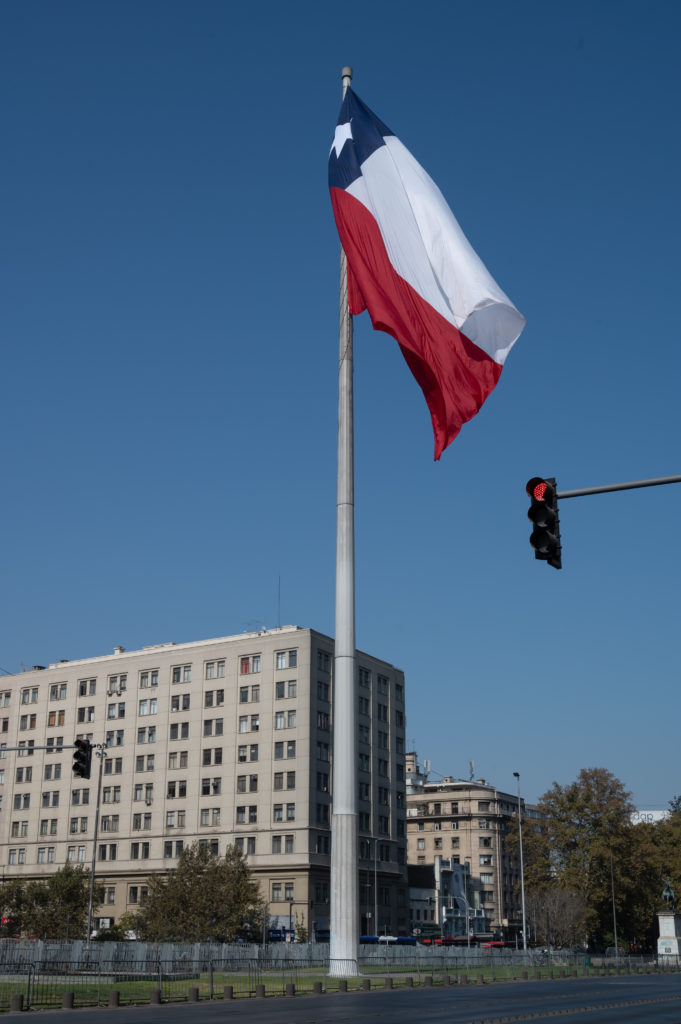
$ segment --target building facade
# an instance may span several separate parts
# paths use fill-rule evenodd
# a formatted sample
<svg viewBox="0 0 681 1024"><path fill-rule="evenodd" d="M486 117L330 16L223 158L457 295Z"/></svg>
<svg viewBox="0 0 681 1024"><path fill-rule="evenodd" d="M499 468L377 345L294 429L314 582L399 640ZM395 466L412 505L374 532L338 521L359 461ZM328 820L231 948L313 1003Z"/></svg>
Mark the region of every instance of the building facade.
<svg viewBox="0 0 681 1024"><path fill-rule="evenodd" d="M465 781L447 777L438 782L431 782L419 763L415 753L407 753L407 810L408 860L410 865L431 865L437 857L451 858L455 863L468 864L468 897L472 910L483 912L486 931L482 931L476 920L476 933L481 938L502 938L512 942L522 936L522 920L519 861L511 857L505 841L512 818L518 814L518 800L516 796L500 791L483 779ZM525 817L525 805L521 802L522 812Z"/></svg>
<svg viewBox="0 0 681 1024"><path fill-rule="evenodd" d="M296 919L313 940L328 931L332 800L333 640L312 630L292 626L197 642L157 644L133 652L117 646L112 655L56 663L0 679L0 838L4 878L42 878L69 862L89 868L95 843L96 880L105 888L105 904L96 909L96 924L103 928L144 902L148 874L172 870L183 849L197 840L219 856L233 843L245 854L269 906L271 928L283 928ZM371 880L361 887L361 915L378 906L378 920L392 933L409 928L406 868L406 817L404 676L394 666L358 651L357 660L359 791L359 867ZM73 742L79 737L101 745L101 758L95 752L89 781L73 776ZM94 834L100 760L102 772L98 837Z"/></svg>

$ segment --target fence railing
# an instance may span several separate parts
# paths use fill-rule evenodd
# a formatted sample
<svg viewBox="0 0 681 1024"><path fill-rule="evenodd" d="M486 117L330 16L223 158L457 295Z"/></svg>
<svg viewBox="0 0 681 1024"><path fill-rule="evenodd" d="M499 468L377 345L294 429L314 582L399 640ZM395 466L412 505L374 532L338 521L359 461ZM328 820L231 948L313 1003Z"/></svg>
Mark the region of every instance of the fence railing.
<svg viewBox="0 0 681 1024"><path fill-rule="evenodd" d="M664 957L659 964L654 957L588 957L576 954L556 954L541 961L534 951L526 956L505 951L499 954L467 956L460 951L447 956L412 957L410 963L401 956L389 956L382 961L374 955L360 956L357 967L353 961L347 977L330 967L328 956L304 960L294 957L253 955L254 947L248 947L252 955L157 960L132 971L118 961L88 958L78 962L71 959L26 962L0 966L0 1010L51 1008L226 999L343 991L355 989L386 988L460 984L483 984L497 981L675 970L681 969L678 957Z"/></svg>

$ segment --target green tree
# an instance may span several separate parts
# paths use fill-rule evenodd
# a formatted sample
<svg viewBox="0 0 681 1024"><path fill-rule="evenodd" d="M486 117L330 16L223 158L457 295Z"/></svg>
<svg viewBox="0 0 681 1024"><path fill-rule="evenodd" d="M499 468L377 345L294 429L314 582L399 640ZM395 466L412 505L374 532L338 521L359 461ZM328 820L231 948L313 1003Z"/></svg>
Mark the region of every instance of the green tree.
<svg viewBox="0 0 681 1024"><path fill-rule="evenodd" d="M142 938L154 941L179 938L189 941L209 940L231 942L244 933L259 936L262 925L264 906L258 887L244 858L235 846L229 846L223 859L211 855L206 846L196 843L183 851L176 869L168 875L152 875L148 881L148 891L145 903L136 916L134 929Z"/></svg>
<svg viewBox="0 0 681 1024"><path fill-rule="evenodd" d="M83 938L86 932L89 900L90 874L79 865L75 867L68 864L44 880L23 882L16 880L5 883L0 891L0 899L7 913L2 915L21 919L21 933L43 939L67 939ZM96 885L94 892L94 904L100 903L103 898L103 887Z"/></svg>
<svg viewBox="0 0 681 1024"><path fill-rule="evenodd" d="M639 932L650 918L649 893L650 877L641 885L642 866L637 860L649 837L634 832L631 817L634 808L630 795L616 777L602 767L581 770L576 781L566 786L556 783L539 799L540 825L523 829L527 890L537 896L555 886L578 896L583 903L585 937L592 948L612 945L614 938L612 895L614 887L618 937L623 938L626 933ZM648 873L656 869L652 864Z"/></svg>

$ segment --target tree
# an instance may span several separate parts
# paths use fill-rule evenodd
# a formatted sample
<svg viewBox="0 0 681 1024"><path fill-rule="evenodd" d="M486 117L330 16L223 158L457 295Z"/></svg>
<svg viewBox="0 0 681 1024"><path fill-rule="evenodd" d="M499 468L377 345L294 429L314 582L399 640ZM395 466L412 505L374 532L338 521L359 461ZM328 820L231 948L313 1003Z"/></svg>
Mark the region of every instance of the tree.
<svg viewBox="0 0 681 1024"><path fill-rule="evenodd" d="M233 941L243 933L259 935L262 925L264 906L258 887L243 856L235 846L229 846L223 859L212 855L204 844L195 843L183 851L176 869L167 876L156 874L149 877L146 901L136 916L134 929L144 939L159 941L178 937L188 941Z"/></svg>
<svg viewBox="0 0 681 1024"><path fill-rule="evenodd" d="M22 934L45 939L67 939L81 938L86 934L89 899L90 873L79 865L75 867L68 864L44 880L23 882L17 879L4 883L0 889L0 898L3 908L3 915L21 920ZM104 898L103 887L95 885L94 902L99 904Z"/></svg>
<svg viewBox="0 0 681 1024"><path fill-rule="evenodd" d="M650 877L641 886L642 867L638 860L648 837L634 833L631 817L634 808L630 795L616 777L602 767L581 770L576 781L564 787L556 783L539 800L541 824L524 829L523 834L527 889L538 897L555 887L579 896L584 906L584 933L589 945L597 947L612 945L614 936L613 893L614 888L618 936L633 932L640 933L650 919L649 893Z"/></svg>
<svg viewBox="0 0 681 1024"><path fill-rule="evenodd" d="M529 934L552 947L573 947L584 942L586 927L586 905L583 897L580 893L552 884L539 889L530 890L527 894L526 905Z"/></svg>

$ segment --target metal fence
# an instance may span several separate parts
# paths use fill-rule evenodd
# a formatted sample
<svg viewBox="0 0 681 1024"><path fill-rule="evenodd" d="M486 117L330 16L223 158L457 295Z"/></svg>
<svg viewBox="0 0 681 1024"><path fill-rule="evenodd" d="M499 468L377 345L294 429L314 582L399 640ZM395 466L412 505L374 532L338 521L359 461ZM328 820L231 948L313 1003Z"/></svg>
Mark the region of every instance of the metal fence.
<svg viewBox="0 0 681 1024"><path fill-rule="evenodd" d="M327 946L324 957L301 957L294 954L295 945L286 950L269 947L241 947L237 956L230 955L214 956L204 948L191 947L180 956L153 959L146 950L144 965L133 968L124 962L132 956L104 959L95 943L79 961L70 956L59 960L51 949L41 960L26 954L49 951L24 948L24 960L5 959L6 944L0 942L0 1011L16 1008L19 997L23 1009L41 1009L76 1006L113 1006L129 1004L242 998L362 989L461 984L484 984L504 980L581 976L608 973L640 973L681 968L677 957L665 957L658 964L655 957L587 957L581 954L501 951L481 954L458 950L426 951L389 948L360 953L357 964L347 964L347 972L330 971Z"/></svg>

